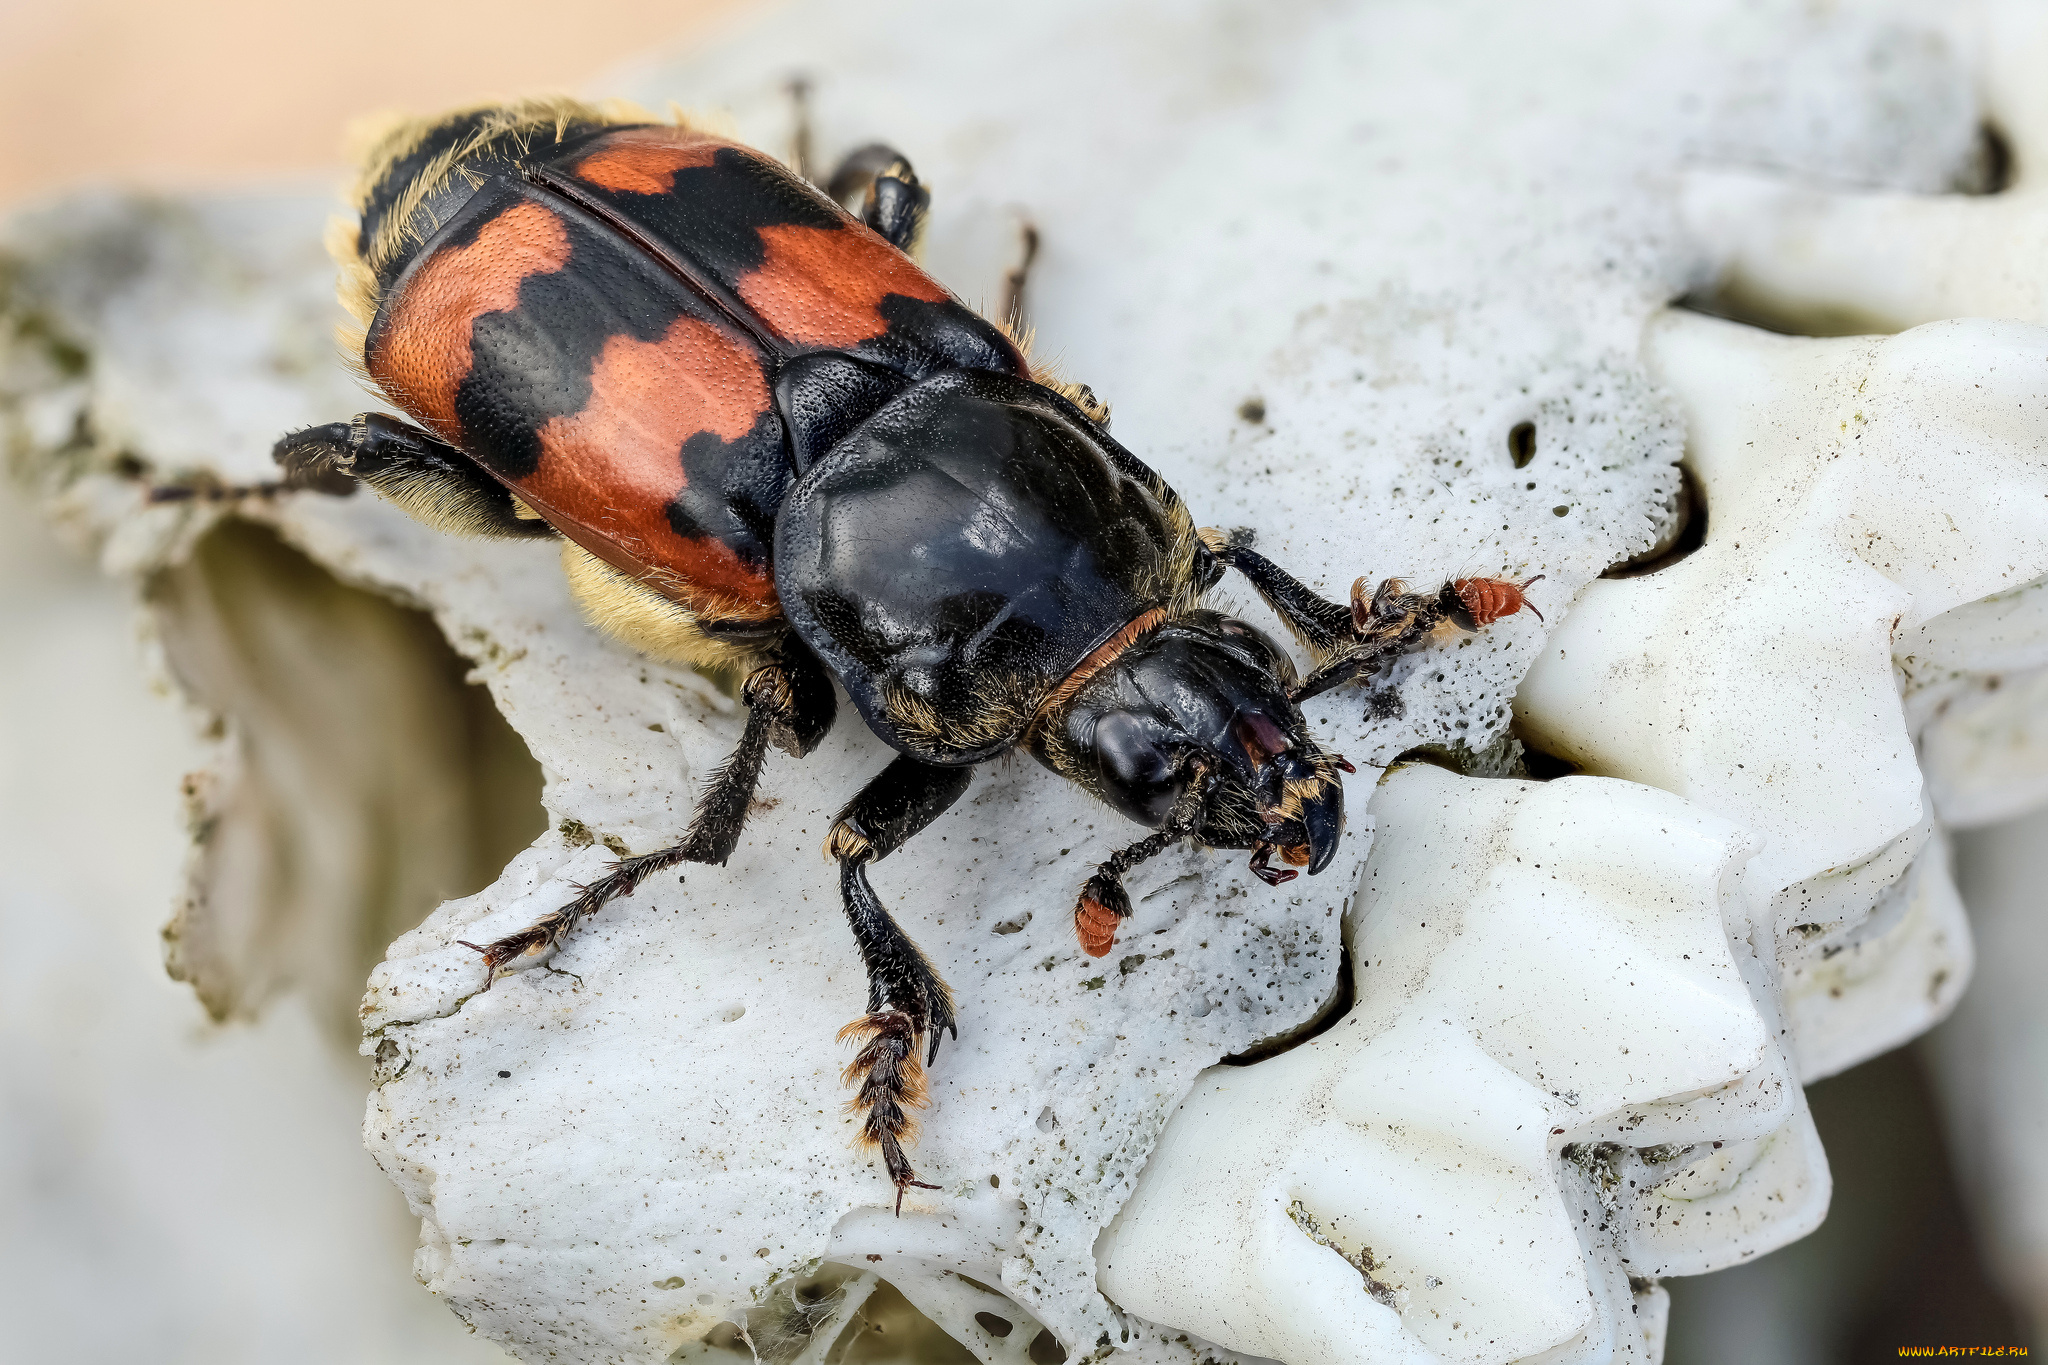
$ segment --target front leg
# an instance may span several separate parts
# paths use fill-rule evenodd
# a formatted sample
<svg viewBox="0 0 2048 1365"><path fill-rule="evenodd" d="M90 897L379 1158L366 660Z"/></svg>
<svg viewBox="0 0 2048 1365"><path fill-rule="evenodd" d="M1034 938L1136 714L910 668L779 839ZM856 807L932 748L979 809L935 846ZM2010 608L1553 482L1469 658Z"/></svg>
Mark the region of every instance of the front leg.
<svg viewBox="0 0 2048 1365"><path fill-rule="evenodd" d="M458 941L483 955L487 969L484 989L488 990L504 964L556 948L582 919L613 899L630 894L649 877L683 862L723 865L734 851L754 794L767 747L772 743L799 757L806 755L832 726L837 701L820 662L803 646L788 640L775 648L772 661L750 674L742 691L750 712L741 742L701 792L689 831L677 844L646 854L622 858L608 874L582 888L575 899L522 930L486 944Z"/></svg>
<svg viewBox="0 0 2048 1365"><path fill-rule="evenodd" d="M292 432L275 443L273 458L285 470L284 487L343 492L359 479L418 520L437 529L470 536L544 538L557 533L466 454L422 429L382 413L363 413L351 419Z"/></svg>
<svg viewBox="0 0 2048 1365"><path fill-rule="evenodd" d="M902 1145L915 1137L916 1124L909 1111L927 1103L925 1067L935 1060L941 1032L957 1035L952 994L931 964L883 906L867 879L866 865L887 856L953 805L968 788L972 769L928 764L906 757L898 757L842 810L826 840L826 854L839 860L844 908L870 980L866 1015L841 1030L840 1041L857 1040L861 1047L842 1075L844 1083L858 1087L849 1110L865 1114L859 1141L879 1148L897 1192L897 1212L906 1188L938 1188L917 1180Z"/></svg>
<svg viewBox="0 0 2048 1365"><path fill-rule="evenodd" d="M1218 561L1242 574L1300 641L1317 665L1323 664L1351 643L1352 613L1343 606L1326 599L1250 548L1248 530L1226 533L1214 528L1203 528L1198 534L1203 544Z"/></svg>
<svg viewBox="0 0 2048 1365"><path fill-rule="evenodd" d="M1410 594L1401 579L1384 580L1370 599L1365 598L1363 578L1354 583L1350 616L1352 623L1351 640L1288 694L1297 703L1349 682L1370 676L1402 654L1420 647L1440 623L1448 619L1463 625L1468 620L1454 584L1446 584L1438 593Z"/></svg>
<svg viewBox="0 0 2048 1365"><path fill-rule="evenodd" d="M1198 832L1217 779L1207 764L1197 761L1186 788L1159 830L1112 854L1085 883L1074 908L1074 926L1083 951L1092 957L1104 957L1111 951L1119 926L1134 913L1121 877L1128 871ZM1255 871L1264 867L1264 844L1254 863ZM1291 879L1294 874L1288 871L1281 880Z"/></svg>
<svg viewBox="0 0 2048 1365"><path fill-rule="evenodd" d="M1289 696L1298 703L1355 679L1366 678L1401 654L1419 647L1440 623L1448 621L1466 631L1476 631L1525 608L1542 617L1523 591L1543 575L1520 581L1471 578L1452 580L1433 593L1411 594L1400 579L1387 579L1367 598L1364 578L1354 582L1349 608L1327 600L1275 564L1250 549L1243 536L1206 529L1200 533L1204 545L1217 560L1243 574L1310 653L1318 667Z"/></svg>
<svg viewBox="0 0 2048 1365"><path fill-rule="evenodd" d="M1525 598L1523 590L1543 576L1538 574L1526 580L1460 579L1445 583L1436 593L1410 594L1401 579L1384 580L1369 600L1364 593L1365 579L1355 581L1352 592L1352 639L1349 645L1290 692L1290 698L1297 703L1350 681L1371 676L1401 654L1420 648L1439 624L1447 621L1471 633L1526 608L1542 620L1542 613Z"/></svg>

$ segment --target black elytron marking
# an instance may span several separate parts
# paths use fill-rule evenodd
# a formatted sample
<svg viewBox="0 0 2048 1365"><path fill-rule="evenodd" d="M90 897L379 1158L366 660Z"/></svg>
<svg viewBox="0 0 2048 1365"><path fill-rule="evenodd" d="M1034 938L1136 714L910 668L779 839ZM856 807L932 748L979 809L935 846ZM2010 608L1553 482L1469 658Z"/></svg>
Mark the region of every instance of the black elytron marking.
<svg viewBox="0 0 2048 1365"><path fill-rule="evenodd" d="M371 246L400 199L436 158L471 140L491 124L501 120L502 111L488 108L457 113L435 125L408 152L392 161L363 199L356 251L363 260L370 259ZM492 172L512 169L522 150L517 139L507 136L493 139L463 161L463 169L445 178L439 190L428 195L410 215L415 249L396 252L377 269L379 288L388 289L426 240L451 221ZM571 122L564 130L564 141L604 130L604 125ZM469 224L469 240L482 223Z"/></svg>
<svg viewBox="0 0 2048 1365"><path fill-rule="evenodd" d="M490 110L475 110L451 116L426 133L412 149L392 162L366 196L362 205L357 247L358 254L367 259L372 241L399 199L434 159L471 137L490 116ZM401 266L393 262L380 277L380 284L388 286Z"/></svg>
<svg viewBox="0 0 2048 1365"><path fill-rule="evenodd" d="M893 368L915 379L946 369L984 370L1029 380L1029 369L1014 344L982 317L952 298L936 302L893 293L881 299L876 311L889 325L880 336L856 344L849 353Z"/></svg>
<svg viewBox="0 0 2048 1365"><path fill-rule="evenodd" d="M781 226L852 230L852 223L839 207L771 161L730 147L718 149L709 165L676 170L669 191L651 194L597 187L571 179L561 170L586 152L580 145L529 171L533 184L574 203L605 222L718 305L772 351L786 352L791 348L764 327L735 291L741 277L765 264L768 252L759 230ZM884 296L876 310L888 329L841 352L880 364L916 380L946 368L982 369L1029 379L1028 364L1006 336L977 313L952 298L937 302L893 294Z"/></svg>
<svg viewBox="0 0 2048 1365"><path fill-rule="evenodd" d="M648 288L652 272L578 215L562 213L571 248L562 270L529 276L521 285L514 309L481 315L472 323L472 367L455 394L455 410L475 454L502 478L517 481L533 474L542 455L537 430L553 418L580 414L591 401L591 373L607 341L622 335L644 343L660 337L681 315L705 315L674 286Z"/></svg>
<svg viewBox="0 0 2048 1365"><path fill-rule="evenodd" d="M847 219L838 207L767 159L729 147L718 149L709 165L677 170L669 193L651 194L607 190L598 192L661 241L686 244L695 263L726 286L766 262L766 249L757 229L784 226L830 229L847 227Z"/></svg>
<svg viewBox="0 0 2048 1365"><path fill-rule="evenodd" d="M772 406L764 409L754 428L736 441L726 443L711 431L699 432L684 441L679 457L691 480L665 507L667 520L678 536L688 539L719 539L728 545L748 567L765 568L769 565L775 518L790 482L790 472L785 462L760 459L761 450L781 450L784 444L782 424ZM743 528L746 535L734 535L735 528Z"/></svg>
<svg viewBox="0 0 2048 1365"><path fill-rule="evenodd" d="M905 377L893 370L834 352L820 352L782 364L776 380L776 403L786 419L792 465L799 476L908 385Z"/></svg>
<svg viewBox="0 0 2048 1365"><path fill-rule="evenodd" d="M471 368L455 392L454 407L471 453L501 478L515 483L535 474L543 455L540 433L552 419L582 415L593 401L593 372L607 344L621 337L644 343L658 339L685 315L732 331L719 311L577 208L553 200L550 205L566 228L570 250L560 270L531 275L521 283L515 307L474 318L470 338ZM751 569L767 569L775 517L791 478L781 418L769 403L746 433L729 442L707 429L684 439L676 452L674 494L664 511L679 536L723 542ZM454 231L472 242L494 213L474 213Z"/></svg>

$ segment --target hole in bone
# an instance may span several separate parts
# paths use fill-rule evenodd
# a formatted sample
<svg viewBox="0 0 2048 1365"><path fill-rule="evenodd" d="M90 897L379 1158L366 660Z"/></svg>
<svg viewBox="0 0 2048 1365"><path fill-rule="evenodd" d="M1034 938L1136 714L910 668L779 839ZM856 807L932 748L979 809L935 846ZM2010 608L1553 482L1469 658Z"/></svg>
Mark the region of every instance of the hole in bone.
<svg viewBox="0 0 2048 1365"><path fill-rule="evenodd" d="M1028 1354L1031 1365L1062 1365L1066 1358L1066 1353L1052 1333L1048 1330L1041 1330L1031 1343Z"/></svg>
<svg viewBox="0 0 2048 1365"><path fill-rule="evenodd" d="M1978 196L1999 194L2007 190L2012 182L2015 163L2010 141L1996 124L1987 120L1980 124L1976 141L1968 160L1955 177L1952 188L1958 194Z"/></svg>
<svg viewBox="0 0 2048 1365"><path fill-rule="evenodd" d="M735 1022L746 1015L746 1006L742 1004L735 1004L727 1006L720 1010L718 1017L721 1022Z"/></svg>
<svg viewBox="0 0 2048 1365"><path fill-rule="evenodd" d="M969 1332L964 1320L952 1324L953 1331L918 1309L895 1285L849 1266L826 1262L813 1273L780 1283L762 1303L745 1311L744 1319L719 1322L697 1342L687 1343L668 1358L672 1362L717 1362L726 1365L829 1359L842 1365L867 1365L908 1360L956 1365L974 1365L975 1356L957 1340ZM1017 1321L1038 1325L1019 1309Z"/></svg>
<svg viewBox="0 0 2048 1365"><path fill-rule="evenodd" d="M1021 931L1031 920L1032 914L1028 911L1014 919L1001 922L993 926L993 932L999 935L1005 935L1014 934Z"/></svg>
<svg viewBox="0 0 2048 1365"><path fill-rule="evenodd" d="M1848 306L1794 303L1753 288L1741 277L1725 278L1673 301L1671 307L1719 318L1782 335L1817 338L1892 334L1900 329L1890 321Z"/></svg>
<svg viewBox="0 0 2048 1365"><path fill-rule="evenodd" d="M1580 774L1584 769L1574 761L1545 751L1530 744L1521 733L1518 723L1510 726L1510 732L1521 746L1521 766L1524 774L1529 780L1543 782Z"/></svg>
<svg viewBox="0 0 2048 1365"><path fill-rule="evenodd" d="M144 594L172 672L197 705L221 718L238 757L187 782L189 813L214 831L189 868L190 893L169 929L171 975L190 983L214 1017L248 1016L287 982L311 994L318 1014L346 1037L358 1035L362 983L389 943L444 900L475 893L546 828L539 766L427 614L342 582L256 523L230 518L204 537L186 560L155 575Z"/></svg>
<svg viewBox="0 0 2048 1365"><path fill-rule="evenodd" d="M1702 545L1708 528L1709 511L1704 491L1690 469L1680 465L1680 485L1669 511L1664 530L1653 545L1639 554L1611 566L1602 573L1602 578L1619 579L1641 577L1656 573L1688 557Z"/></svg>
<svg viewBox="0 0 2048 1365"><path fill-rule="evenodd" d="M1418 763L1439 767L1464 777L1481 778L1523 778L1520 744L1510 736L1502 735L1476 749L1461 740L1455 739L1412 746L1396 755L1388 765L1387 772L1401 766Z"/></svg>
<svg viewBox="0 0 2048 1365"><path fill-rule="evenodd" d="M1523 421L1514 425L1508 433L1507 446L1515 469L1525 468L1533 459L1536 451L1536 430L1533 421Z"/></svg>
<svg viewBox="0 0 2048 1365"><path fill-rule="evenodd" d="M1411 747L1398 754L1388 766L1390 770L1395 767L1413 763L1420 763L1439 767L1462 776L1467 775L1468 765L1455 750L1441 745L1424 744Z"/></svg>
<svg viewBox="0 0 2048 1365"><path fill-rule="evenodd" d="M1054 1130L1058 1122L1053 1110L1048 1106L1043 1109L1037 1118L1035 1125L1039 1132L1048 1133Z"/></svg>
<svg viewBox="0 0 2048 1365"><path fill-rule="evenodd" d="M974 1320L991 1335L998 1338L1007 1338L1015 1328L1009 1320L987 1311L979 1311L974 1314Z"/></svg>
<svg viewBox="0 0 2048 1365"><path fill-rule="evenodd" d="M1296 1029L1262 1041L1239 1053L1221 1058L1221 1064L1235 1066L1251 1065L1298 1047L1334 1027L1352 1007L1357 998L1348 940L1340 950L1336 988L1311 1019Z"/></svg>

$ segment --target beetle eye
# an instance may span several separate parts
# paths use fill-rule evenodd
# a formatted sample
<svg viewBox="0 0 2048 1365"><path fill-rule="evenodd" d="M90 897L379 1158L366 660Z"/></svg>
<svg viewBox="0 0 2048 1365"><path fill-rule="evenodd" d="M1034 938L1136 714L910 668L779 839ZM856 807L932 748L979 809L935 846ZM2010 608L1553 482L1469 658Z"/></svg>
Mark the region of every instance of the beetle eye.
<svg viewBox="0 0 2048 1365"><path fill-rule="evenodd" d="M1103 798L1115 808L1139 822L1155 828L1163 823L1188 784L1175 747L1157 723L1129 712L1119 711L1102 715L1094 729L1094 749Z"/></svg>

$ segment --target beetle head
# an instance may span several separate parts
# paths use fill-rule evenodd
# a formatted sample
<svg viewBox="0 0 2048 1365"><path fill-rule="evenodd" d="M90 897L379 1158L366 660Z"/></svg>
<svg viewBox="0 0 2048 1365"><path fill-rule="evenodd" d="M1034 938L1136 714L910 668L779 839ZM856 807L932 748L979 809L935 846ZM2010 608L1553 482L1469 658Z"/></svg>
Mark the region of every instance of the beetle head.
<svg viewBox="0 0 2048 1365"><path fill-rule="evenodd" d="M1266 868L1265 859L1276 850L1286 862L1319 873L1336 851L1343 827L1342 759L1320 751L1297 708L1286 696L1295 671L1287 657L1255 627L1211 611L1198 611L1160 627L1104 665L1034 737L1033 752L1044 762L1142 825L1160 828L1195 781L1206 787L1195 837L1214 847L1255 848L1254 870L1271 883L1293 878L1293 870Z"/></svg>

